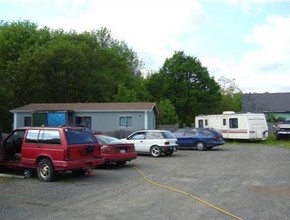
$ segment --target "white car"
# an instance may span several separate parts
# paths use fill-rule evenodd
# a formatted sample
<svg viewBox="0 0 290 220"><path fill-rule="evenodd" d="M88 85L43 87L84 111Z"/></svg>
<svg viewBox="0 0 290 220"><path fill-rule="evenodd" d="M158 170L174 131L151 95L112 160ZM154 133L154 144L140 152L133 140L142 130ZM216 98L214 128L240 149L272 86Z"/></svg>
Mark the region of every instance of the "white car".
<svg viewBox="0 0 290 220"><path fill-rule="evenodd" d="M178 148L177 139L171 131L165 130L140 130L131 134L126 138L121 140L123 140L129 143L134 143L136 152L139 153L149 153L154 157L159 157L163 153L167 156L171 156L175 150L176 152Z"/></svg>

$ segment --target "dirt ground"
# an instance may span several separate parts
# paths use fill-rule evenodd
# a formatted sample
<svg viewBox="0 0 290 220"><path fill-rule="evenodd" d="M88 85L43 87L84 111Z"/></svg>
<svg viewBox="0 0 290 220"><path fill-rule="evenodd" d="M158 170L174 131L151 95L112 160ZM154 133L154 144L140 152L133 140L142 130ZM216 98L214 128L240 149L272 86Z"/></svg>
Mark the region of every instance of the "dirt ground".
<svg viewBox="0 0 290 220"><path fill-rule="evenodd" d="M226 144L210 151L180 150L170 157L153 158L149 156L140 156L123 167L112 165L95 169L93 176L78 177L68 173L60 174L55 182L48 183L39 181L36 177L23 179L14 179L0 178L0 213L1 219L91 219L103 220L107 219L119 220L127 219L142 220L148 219L171 220L208 219L256 219L290 219L290 150L274 147L259 146L245 143L241 144Z"/></svg>

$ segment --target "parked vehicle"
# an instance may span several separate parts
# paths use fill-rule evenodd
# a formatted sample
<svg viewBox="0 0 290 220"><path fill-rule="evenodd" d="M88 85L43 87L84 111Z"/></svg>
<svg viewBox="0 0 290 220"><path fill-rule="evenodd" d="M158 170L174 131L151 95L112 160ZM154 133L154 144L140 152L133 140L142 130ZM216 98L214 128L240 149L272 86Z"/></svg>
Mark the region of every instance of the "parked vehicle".
<svg viewBox="0 0 290 220"><path fill-rule="evenodd" d="M282 121L277 123L273 125L273 132L275 135L277 139L284 138L289 138L290 136L290 120L284 120L286 121Z"/></svg>
<svg viewBox="0 0 290 220"><path fill-rule="evenodd" d="M110 163L115 163L118 165L125 165L127 161L130 161L137 158L137 153L135 150L134 144L128 143L126 143L123 141L114 137L104 135L100 134L95 134L95 136L100 144L101 144L101 154L102 156L105 160L105 164Z"/></svg>
<svg viewBox="0 0 290 220"><path fill-rule="evenodd" d="M263 140L267 139L268 135L268 127L265 115L262 113L243 113L237 114L231 111L227 111L222 114L218 115L202 115L195 117L195 128L214 128L221 132L224 139L237 139L258 140Z"/></svg>
<svg viewBox="0 0 290 220"><path fill-rule="evenodd" d="M175 150L176 152L178 148L177 141L176 137L174 136L172 132L165 130L141 130L132 133L126 138L121 140L127 141L125 142L129 143L133 143L138 154L147 153L151 154L154 157L158 157L164 154L168 156L172 155Z"/></svg>
<svg viewBox="0 0 290 220"><path fill-rule="evenodd" d="M181 150L182 148L187 149L207 150L217 146L225 144L225 142L220 132L214 129L208 128L183 128L174 132L174 134L177 138L179 147Z"/></svg>
<svg viewBox="0 0 290 220"><path fill-rule="evenodd" d="M81 175L86 173L87 170L104 163L104 160L101 156L100 145L94 135L89 131L84 130L83 128L69 127L26 127L15 129L3 142L3 143L0 147L0 166L15 169L33 169L37 171L38 178L43 181L50 181L54 180L58 172L67 171L71 171L75 174Z"/></svg>

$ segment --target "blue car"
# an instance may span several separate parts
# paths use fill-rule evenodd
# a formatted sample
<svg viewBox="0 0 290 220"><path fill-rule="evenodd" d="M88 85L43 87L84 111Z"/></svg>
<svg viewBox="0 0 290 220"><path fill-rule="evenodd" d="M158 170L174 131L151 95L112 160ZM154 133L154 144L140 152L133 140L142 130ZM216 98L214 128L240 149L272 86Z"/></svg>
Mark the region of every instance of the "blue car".
<svg viewBox="0 0 290 220"><path fill-rule="evenodd" d="M211 149L214 147L225 144L225 142L223 139L222 134L218 131L214 129L210 128L183 128L173 132L177 139L177 142L179 146L179 149L189 149L206 150Z"/></svg>

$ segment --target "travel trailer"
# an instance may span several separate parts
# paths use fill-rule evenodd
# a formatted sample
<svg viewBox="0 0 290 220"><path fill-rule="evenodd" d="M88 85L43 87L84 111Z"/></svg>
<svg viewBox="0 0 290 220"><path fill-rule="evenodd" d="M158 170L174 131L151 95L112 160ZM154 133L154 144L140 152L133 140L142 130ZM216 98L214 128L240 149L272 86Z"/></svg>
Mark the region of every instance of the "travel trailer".
<svg viewBox="0 0 290 220"><path fill-rule="evenodd" d="M264 113L236 113L231 111L227 111L222 114L216 115L202 115L195 117L195 127L200 128L206 128L210 127L218 130L222 133L224 139L237 139L260 140L265 140L268 136L268 127L266 119Z"/></svg>

